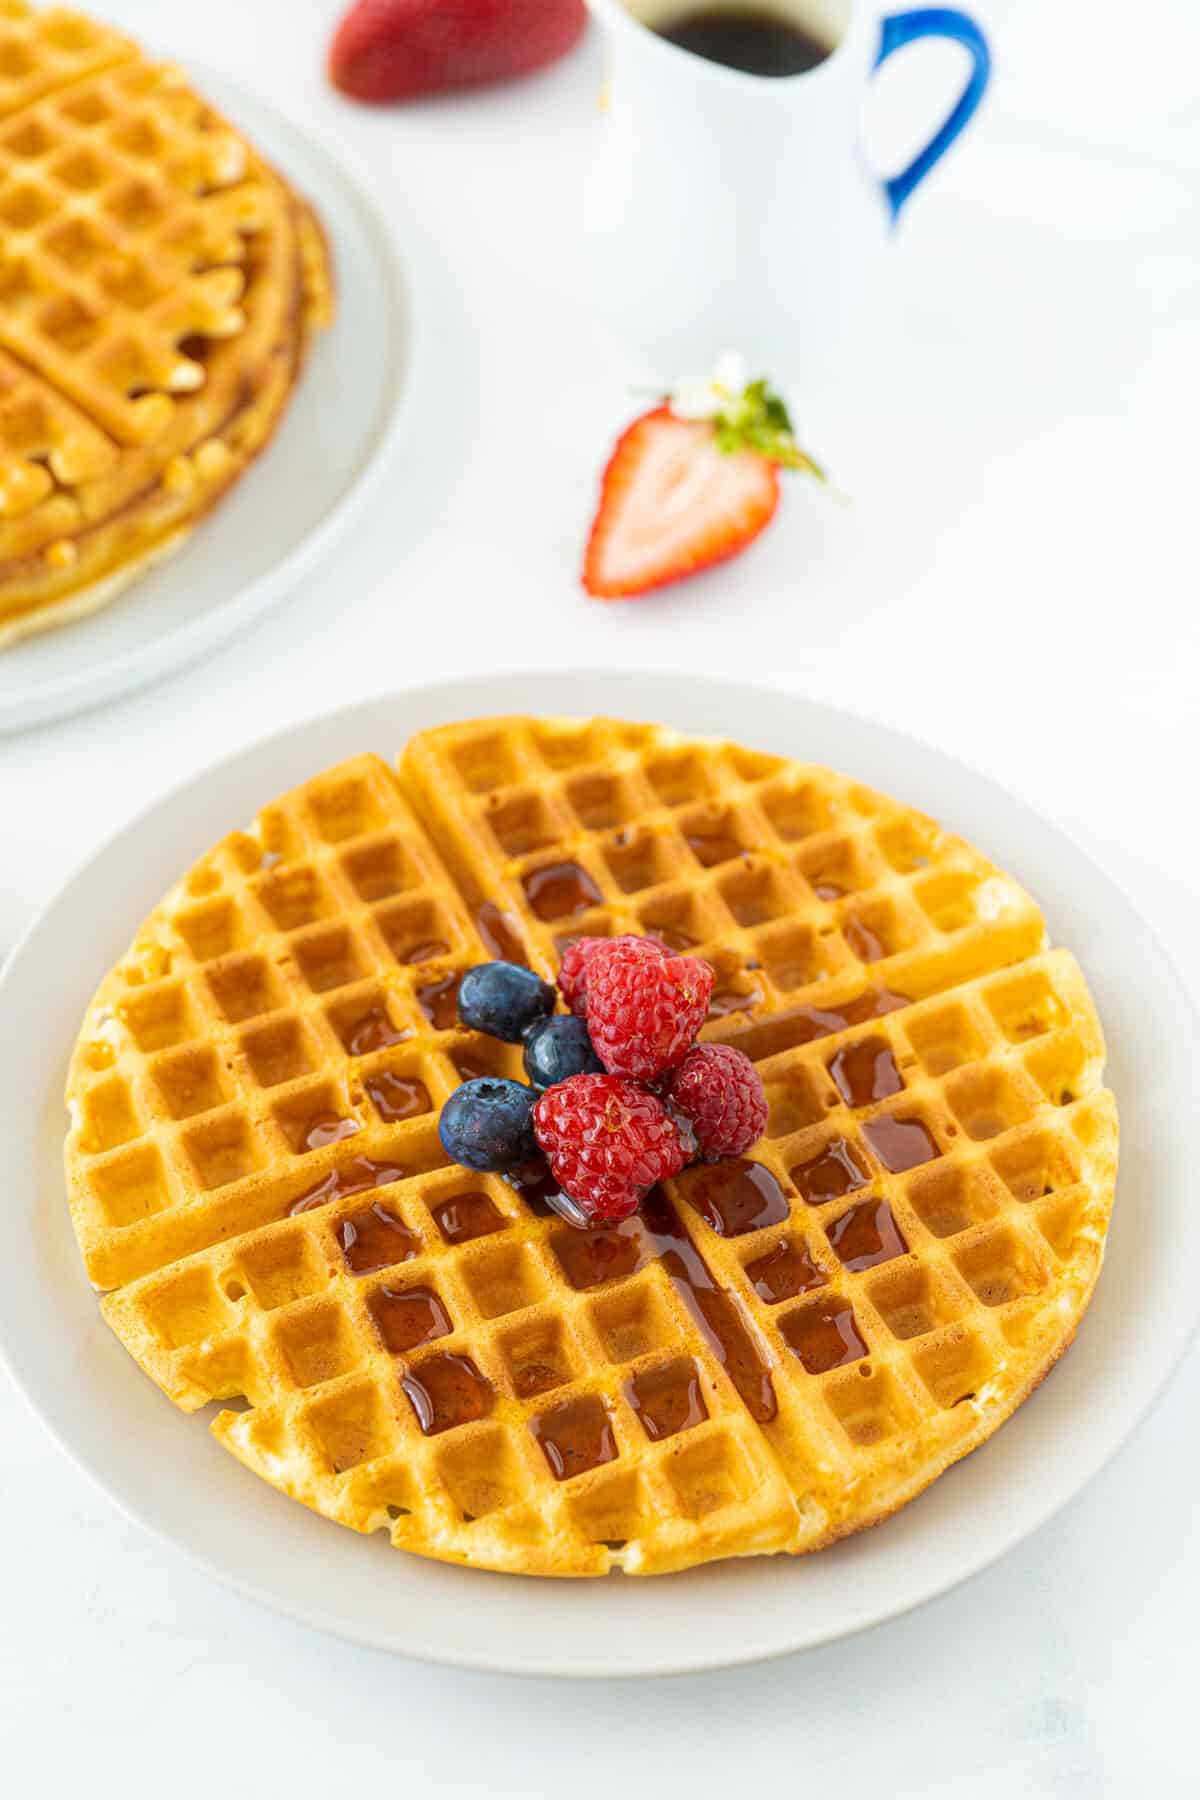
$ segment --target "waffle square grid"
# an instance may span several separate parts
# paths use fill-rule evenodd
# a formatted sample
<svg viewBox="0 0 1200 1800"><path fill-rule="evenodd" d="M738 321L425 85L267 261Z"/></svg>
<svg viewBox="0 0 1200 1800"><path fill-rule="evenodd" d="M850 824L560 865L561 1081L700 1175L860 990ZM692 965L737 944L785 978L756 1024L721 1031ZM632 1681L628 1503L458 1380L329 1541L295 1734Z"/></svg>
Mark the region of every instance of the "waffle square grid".
<svg viewBox="0 0 1200 1800"><path fill-rule="evenodd" d="M1115 1109L1102 1085L1103 1041L1081 974L1067 951L1046 949L1042 915L1019 887L930 821L832 773L720 743L610 722L488 720L422 734L392 770L364 756L296 790L206 857L162 904L96 997L75 1056L67 1163L77 1232L109 1322L153 1379L185 1409L233 1398L212 1429L252 1470L331 1518L446 1560L538 1573L658 1572L725 1555L816 1547L887 1514L997 1427L1066 1346L1099 1270L1115 1171ZM519 1072L519 1051L459 1029L453 1000L461 971L492 953L522 957L549 976L572 937L632 930L707 956L719 974L706 1036L738 1044L759 1064L772 1108L766 1137L741 1164L688 1169L623 1226L580 1234L552 1216L539 1195L449 1165L435 1133L437 1108L471 1074Z"/></svg>

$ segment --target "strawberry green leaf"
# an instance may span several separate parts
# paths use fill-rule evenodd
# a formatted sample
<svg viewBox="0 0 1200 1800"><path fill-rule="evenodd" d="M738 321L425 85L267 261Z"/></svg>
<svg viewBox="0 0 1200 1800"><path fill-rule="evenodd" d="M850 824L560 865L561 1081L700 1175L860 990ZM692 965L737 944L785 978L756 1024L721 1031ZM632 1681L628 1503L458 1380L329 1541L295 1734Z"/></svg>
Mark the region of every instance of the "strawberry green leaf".
<svg viewBox="0 0 1200 1800"><path fill-rule="evenodd" d="M761 378L752 382L740 393L733 393L714 416L714 440L719 450L729 455L748 450L760 454L782 467L807 473L821 480L826 479L824 470L796 442L790 415L783 399Z"/></svg>

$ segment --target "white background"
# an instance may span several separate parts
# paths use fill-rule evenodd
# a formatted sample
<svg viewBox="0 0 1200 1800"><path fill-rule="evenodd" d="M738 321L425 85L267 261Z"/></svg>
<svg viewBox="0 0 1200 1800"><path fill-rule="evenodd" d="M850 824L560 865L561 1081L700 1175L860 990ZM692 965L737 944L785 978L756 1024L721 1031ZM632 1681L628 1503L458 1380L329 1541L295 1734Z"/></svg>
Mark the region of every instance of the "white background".
<svg viewBox="0 0 1200 1800"><path fill-rule="evenodd" d="M266 731L351 697L453 673L559 664L662 665L759 677L879 715L983 767L1058 820L1124 883L1197 989L1195 779L1197 765L1196 396L1200 389L1200 17L1182 1L1146 0L1120 18L1088 0L975 0L997 52L994 92L970 136L914 202L856 358L793 404L806 441L831 467L850 507L795 484L770 535L736 565L658 599L611 609L583 601L574 578L599 468L641 371L590 321L571 273L574 201L599 115L596 39L549 75L504 91L372 114L334 99L320 75L329 0L108 0L107 13L165 53L223 70L361 161L417 272L426 302L420 408L385 495L358 538L257 632L189 673L104 711L0 743L0 947L86 852L180 778ZM1196 1740L1200 1357L1194 1351L1155 1414L1111 1468L1036 1538L951 1596L866 1637L755 1670L648 1684L559 1684L426 1670L319 1638L236 1599L128 1524L72 1467L0 1376L0 1764L5 1792L155 1795L337 1794L384 1783L398 1792L694 1795L734 1781L746 1792L1096 1797L1200 1793ZM871 139L898 159L937 112L959 73L955 54L929 45L890 68L871 104Z"/></svg>

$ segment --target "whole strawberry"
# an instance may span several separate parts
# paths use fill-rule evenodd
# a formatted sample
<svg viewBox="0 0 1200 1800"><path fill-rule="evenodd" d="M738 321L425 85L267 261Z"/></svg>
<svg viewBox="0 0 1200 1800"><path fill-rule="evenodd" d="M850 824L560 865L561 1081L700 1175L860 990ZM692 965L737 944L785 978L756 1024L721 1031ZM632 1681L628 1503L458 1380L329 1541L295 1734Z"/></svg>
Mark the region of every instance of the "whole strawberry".
<svg viewBox="0 0 1200 1800"><path fill-rule="evenodd" d="M635 1082L615 1075L583 1074L548 1089L532 1109L535 1134L556 1181L590 1223L614 1223L632 1215L653 1185L680 1172L691 1150L675 1120L659 1098Z"/></svg>
<svg viewBox="0 0 1200 1800"><path fill-rule="evenodd" d="M589 1032L596 1052L607 1071L644 1081L653 1081L682 1060L707 1016L715 975L710 965L698 957L666 955L656 958L617 940L594 953L587 972L587 1012Z"/></svg>
<svg viewBox="0 0 1200 1800"><path fill-rule="evenodd" d="M668 1092L670 1100L692 1124L700 1154L709 1159L741 1155L762 1137L768 1120L768 1103L758 1071L745 1053L729 1045L709 1044L694 1046L671 1075Z"/></svg>
<svg viewBox="0 0 1200 1800"><path fill-rule="evenodd" d="M585 0L357 0L339 25L330 50L329 67L332 82L350 97L371 102L388 101L507 79L534 70L568 51L586 25Z"/></svg>
<svg viewBox="0 0 1200 1800"><path fill-rule="evenodd" d="M658 959L665 957L667 953L662 943L650 938L628 935L614 938L582 937L567 947L562 956L558 980L559 990L570 1011L582 1017L587 1015L587 980L589 967L597 953L618 947L626 948L636 955Z"/></svg>

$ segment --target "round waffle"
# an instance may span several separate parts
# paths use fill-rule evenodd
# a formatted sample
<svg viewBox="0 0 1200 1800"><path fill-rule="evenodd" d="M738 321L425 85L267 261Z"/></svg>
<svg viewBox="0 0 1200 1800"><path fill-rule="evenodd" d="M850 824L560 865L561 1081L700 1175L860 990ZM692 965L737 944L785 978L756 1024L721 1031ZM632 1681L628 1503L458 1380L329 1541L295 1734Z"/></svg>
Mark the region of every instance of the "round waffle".
<svg viewBox="0 0 1200 1800"><path fill-rule="evenodd" d="M307 205L172 68L148 63L133 44L78 14L6 0L0 6L0 645L98 609L147 567L175 549L237 480L277 426L302 367L312 333L331 317L331 278L321 230Z"/></svg>
<svg viewBox="0 0 1200 1800"><path fill-rule="evenodd" d="M1070 1342L1101 1264L1116 1171L1116 1106L1103 1085L1104 1040L1081 973L1022 888L929 819L827 770L647 725L510 718L448 726L413 739L395 771L366 755L288 794L200 860L150 917L87 1011L70 1072L66 1171L76 1232L107 1321L152 1379L185 1411L222 1401L211 1430L249 1469L328 1517L430 1557L539 1574L657 1573L736 1554L813 1550L886 1516L986 1438L1025 1399ZM523 959L548 976L577 934L645 932L710 959L718 975L706 1037L740 1045L758 1064L771 1105L768 1133L745 1159L686 1170L621 1226L577 1232L550 1212L543 1194L450 1165L436 1135L437 1110L463 1078L520 1071L520 1051L458 1028L454 996L462 970L491 955Z"/></svg>

